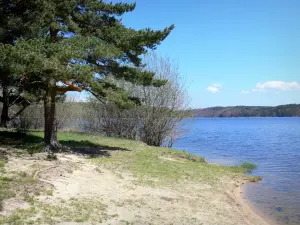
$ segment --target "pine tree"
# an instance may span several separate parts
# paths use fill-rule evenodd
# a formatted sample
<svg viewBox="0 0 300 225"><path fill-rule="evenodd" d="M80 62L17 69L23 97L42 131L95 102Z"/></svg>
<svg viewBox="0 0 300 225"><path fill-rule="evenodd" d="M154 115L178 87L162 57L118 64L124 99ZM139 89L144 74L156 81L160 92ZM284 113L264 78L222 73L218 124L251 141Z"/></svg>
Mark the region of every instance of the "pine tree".
<svg viewBox="0 0 300 225"><path fill-rule="evenodd" d="M79 91L86 90L103 102L110 101L121 107L129 107L139 100L132 98L123 90L106 80L106 76L111 75L118 79L122 79L140 85L151 85L158 86L163 85L166 81L154 80L154 73L143 70L141 56L146 53L148 49L153 49L166 38L174 27L170 26L161 31L155 31L150 29L136 30L125 27L121 22L122 15L135 9L135 4L119 3L106 3L100 0L39 0L34 6L34 1L29 1L32 6L31 13L39 18L40 28L39 33L34 22L28 29L43 35L29 40L19 39L13 49L12 54L18 61L18 72L28 80L36 80L44 94L45 120L45 130L44 141L50 151L59 149L60 145L57 138L55 111L55 98L57 94L69 91ZM57 85L61 82L65 85Z"/></svg>
<svg viewBox="0 0 300 225"><path fill-rule="evenodd" d="M0 97L0 102L2 102L2 109L0 126L7 127L7 122L15 118L24 111L32 97L28 98L28 94L25 88L23 80L16 73L16 64L14 64L15 59L12 56L11 51L17 39L21 37L26 39L39 36L41 30L40 26L41 24L39 18L35 15L31 14L31 10L35 8L37 12L36 4L32 1L23 1L1 0L0 3L0 54L0 86L2 90L2 97ZM14 116L9 116L9 108L15 104L23 106Z"/></svg>

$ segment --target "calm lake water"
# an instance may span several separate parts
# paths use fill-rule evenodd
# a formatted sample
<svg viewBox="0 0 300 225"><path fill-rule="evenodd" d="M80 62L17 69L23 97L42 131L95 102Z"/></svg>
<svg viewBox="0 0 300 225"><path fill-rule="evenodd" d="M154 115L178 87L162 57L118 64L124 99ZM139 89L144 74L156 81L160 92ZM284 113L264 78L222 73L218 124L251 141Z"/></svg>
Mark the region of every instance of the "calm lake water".
<svg viewBox="0 0 300 225"><path fill-rule="evenodd" d="M263 212L266 216L276 220L281 224L286 224L291 225L300 224L300 118L196 118L183 120L184 129L188 129L186 135L175 142L173 147L199 155L204 156L209 163L214 163L224 165L235 165L245 161L253 162L259 166L252 174L262 176L263 181L256 184L245 185L244 191L247 198L251 202L254 207Z"/></svg>

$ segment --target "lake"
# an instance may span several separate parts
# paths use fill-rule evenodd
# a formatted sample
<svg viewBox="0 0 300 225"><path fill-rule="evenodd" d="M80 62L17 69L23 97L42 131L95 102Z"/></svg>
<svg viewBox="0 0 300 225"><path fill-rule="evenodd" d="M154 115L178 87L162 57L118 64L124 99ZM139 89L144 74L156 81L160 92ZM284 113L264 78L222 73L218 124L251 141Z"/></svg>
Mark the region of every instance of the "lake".
<svg viewBox="0 0 300 225"><path fill-rule="evenodd" d="M266 216L276 220L281 224L286 224L291 225L300 224L300 118L195 118L191 119L185 119L182 124L186 132L184 136L174 142L173 148L184 150L205 157L207 162L225 165L235 165L246 161L255 163L258 167L252 174L261 176L263 179L260 183L244 185L244 190L246 197L254 207L264 213Z"/></svg>

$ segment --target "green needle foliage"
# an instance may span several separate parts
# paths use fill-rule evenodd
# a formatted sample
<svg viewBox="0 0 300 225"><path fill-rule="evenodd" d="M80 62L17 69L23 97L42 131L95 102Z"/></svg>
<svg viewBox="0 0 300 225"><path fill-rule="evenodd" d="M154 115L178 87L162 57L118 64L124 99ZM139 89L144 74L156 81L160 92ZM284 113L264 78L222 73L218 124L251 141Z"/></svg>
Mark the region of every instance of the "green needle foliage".
<svg viewBox="0 0 300 225"><path fill-rule="evenodd" d="M167 81L154 79L154 73L145 70L140 57L150 49L155 49L169 34L174 27L173 25L162 30L155 31L149 28L138 30L125 27L120 20L123 14L135 10L135 4L119 3L109 3L99 0L27 0L21 1L7 0L2 3L6 20L1 18L1 33L17 38L10 43L4 43L0 44L1 60L1 64L9 62L10 74L16 74L22 81L26 81L27 86L33 85L43 93L45 108L45 142L49 149L56 149L60 147L56 137L55 106L55 95L69 91L77 91L86 90L103 102L109 101L115 103L120 107L127 108L139 102L138 98L131 97L124 91L104 78L111 75L118 79L122 79L138 85L148 85L159 86L164 85ZM20 29L24 35L17 36L9 31L19 24L23 24ZM65 83L65 86L58 86L58 83Z"/></svg>
<svg viewBox="0 0 300 225"><path fill-rule="evenodd" d="M0 78L0 86L2 93L0 100L2 104L2 109L0 126L7 127L7 122L17 117L28 105L31 101L36 99L30 92L29 87L32 91L37 89L32 87L32 81L28 82L18 73L20 70L20 63L19 58L22 57L21 52L17 54L14 47L18 38L28 39L42 36L41 29L41 16L33 12L38 12L37 4L32 1L21 1L1 0L0 3ZM13 116L9 116L9 108L15 104L24 106L23 108Z"/></svg>

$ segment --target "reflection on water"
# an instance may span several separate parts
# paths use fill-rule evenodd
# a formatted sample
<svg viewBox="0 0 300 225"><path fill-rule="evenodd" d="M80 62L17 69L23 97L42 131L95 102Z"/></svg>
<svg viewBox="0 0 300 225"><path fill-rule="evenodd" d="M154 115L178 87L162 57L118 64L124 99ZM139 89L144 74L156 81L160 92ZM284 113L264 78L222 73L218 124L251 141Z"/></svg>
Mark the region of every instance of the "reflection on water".
<svg viewBox="0 0 300 225"><path fill-rule="evenodd" d="M234 165L246 161L252 162L258 164L258 169L254 171L254 175L258 175L263 177L263 181L257 184L245 186L245 192L246 196L257 209L262 210L265 214L270 216L282 223L291 225L300 224L300 118L200 118L184 120L183 126L189 131L186 135L175 142L173 147L188 151L205 157L209 163L225 165Z"/></svg>

